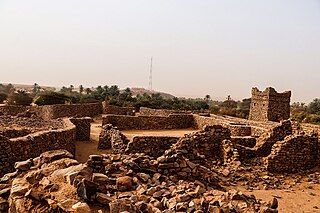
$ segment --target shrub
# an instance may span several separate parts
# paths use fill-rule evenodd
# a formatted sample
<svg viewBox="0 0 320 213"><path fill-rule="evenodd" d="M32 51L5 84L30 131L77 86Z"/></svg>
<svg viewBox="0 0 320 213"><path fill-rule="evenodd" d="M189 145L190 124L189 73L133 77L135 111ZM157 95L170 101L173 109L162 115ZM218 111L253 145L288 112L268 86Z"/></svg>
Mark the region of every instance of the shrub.
<svg viewBox="0 0 320 213"><path fill-rule="evenodd" d="M19 91L9 94L7 99L8 103L8 104L15 105L24 105L26 106L31 104L32 103L32 99L29 94L24 91L19 90Z"/></svg>
<svg viewBox="0 0 320 213"><path fill-rule="evenodd" d="M2 103L7 99L8 95L4 93L0 93L0 103Z"/></svg>
<svg viewBox="0 0 320 213"><path fill-rule="evenodd" d="M56 93L58 92L49 91L51 92L45 92L40 94L35 98L34 103L38 105L50 105L59 104L63 104L70 99L69 97L61 93Z"/></svg>

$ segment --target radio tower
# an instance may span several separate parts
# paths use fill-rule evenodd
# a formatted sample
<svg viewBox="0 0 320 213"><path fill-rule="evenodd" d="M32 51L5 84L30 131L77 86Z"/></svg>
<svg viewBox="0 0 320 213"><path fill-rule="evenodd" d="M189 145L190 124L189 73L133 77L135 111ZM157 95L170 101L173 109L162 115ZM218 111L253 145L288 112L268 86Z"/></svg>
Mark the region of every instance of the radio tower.
<svg viewBox="0 0 320 213"><path fill-rule="evenodd" d="M149 88L148 88L151 92L153 90L152 85L152 58L151 56L150 70L149 83Z"/></svg>

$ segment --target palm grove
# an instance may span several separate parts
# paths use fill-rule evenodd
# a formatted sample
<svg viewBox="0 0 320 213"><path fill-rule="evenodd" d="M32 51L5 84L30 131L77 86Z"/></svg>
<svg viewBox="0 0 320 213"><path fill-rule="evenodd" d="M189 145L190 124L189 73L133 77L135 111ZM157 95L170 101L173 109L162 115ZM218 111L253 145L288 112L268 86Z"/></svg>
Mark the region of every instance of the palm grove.
<svg viewBox="0 0 320 213"><path fill-rule="evenodd" d="M163 98L159 93L153 94L139 94L134 97L129 87L121 91L117 85L107 86L98 86L94 88L85 88L81 85L76 89L72 84L68 87L63 87L58 91L46 90L35 83L30 91L17 90L12 84L0 85L0 103L5 103L11 105L28 105L32 104L41 105L64 104L83 103L92 103L102 101L107 101L112 105L121 106L146 107L158 109L193 110L214 113L212 114L226 115L244 118L248 118L250 107L250 98L243 99L242 101L236 101L231 98L231 96L228 96L225 101L217 101L211 100L210 95L206 95L203 99L172 98ZM315 98L311 103L307 104L295 102L291 105L291 118L301 122L316 123L320 124L320 99Z"/></svg>

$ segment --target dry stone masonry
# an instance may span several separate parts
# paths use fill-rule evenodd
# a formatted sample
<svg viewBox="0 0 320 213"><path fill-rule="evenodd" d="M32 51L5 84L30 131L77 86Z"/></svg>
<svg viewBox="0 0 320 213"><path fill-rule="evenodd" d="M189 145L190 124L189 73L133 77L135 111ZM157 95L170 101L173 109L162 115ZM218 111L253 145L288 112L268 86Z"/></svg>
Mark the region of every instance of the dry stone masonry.
<svg viewBox="0 0 320 213"><path fill-rule="evenodd" d="M134 107L122 107L111 105L106 101L104 101L103 103L102 101L103 113L103 114L107 114L124 115L129 115L134 116L137 109Z"/></svg>
<svg viewBox="0 0 320 213"><path fill-rule="evenodd" d="M152 157L158 157L164 154L165 151L169 149L172 145L176 143L179 139L178 137L158 136L134 136L130 142L129 142L125 151L125 153L144 153Z"/></svg>
<svg viewBox="0 0 320 213"><path fill-rule="evenodd" d="M260 91L256 88L252 88L252 94L250 108L249 120L266 121L274 121L278 122L282 120L290 119L290 102L291 92L289 91L281 93L277 93L275 89L271 87L267 87L264 91Z"/></svg>
<svg viewBox="0 0 320 213"><path fill-rule="evenodd" d="M111 124L119 128L119 130L131 130L135 129L144 130L169 129L186 129L194 127L194 120L193 115L173 114L166 117L154 116L135 116L113 115L104 115L103 118L102 125Z"/></svg>
<svg viewBox="0 0 320 213"><path fill-rule="evenodd" d="M140 107L139 113L141 114L139 115L148 116L157 116L166 117L170 115L171 114L177 114L181 113L185 114L185 112L183 111L176 110L160 109L153 109L145 107Z"/></svg>
<svg viewBox="0 0 320 213"><path fill-rule="evenodd" d="M13 170L13 166L16 161L26 160L37 156L44 152L49 150L60 149L65 149L74 154L75 152L76 131L76 127L71 123L69 119L64 119L64 127L60 129L43 131L38 132L27 135L23 137L15 138L10 139L2 137L2 140L0 144L0 175L2 175Z"/></svg>
<svg viewBox="0 0 320 213"><path fill-rule="evenodd" d="M70 118L70 120L76 127L76 140L81 141L90 141L90 134L91 124L93 121L93 119L89 117L86 117L82 118Z"/></svg>
<svg viewBox="0 0 320 213"><path fill-rule="evenodd" d="M319 144L317 135L305 136L307 135L299 135L295 136L290 136L286 137L283 141L278 141L273 145L271 154L266 158L267 165L267 169L272 172L277 172L281 173L286 172L297 172L295 171L310 169L317 166L320 162L319 151Z"/></svg>
<svg viewBox="0 0 320 213"><path fill-rule="evenodd" d="M107 124L103 126L101 131L99 137L98 149L108 149L112 148L113 152L116 153L124 153L124 152L126 149L129 142L129 141L126 136L124 136L115 126L114 128L111 124Z"/></svg>
<svg viewBox="0 0 320 213"><path fill-rule="evenodd" d="M102 113L102 104L100 103L90 103L88 104L73 104L67 105L69 104L48 105L40 107L42 116L43 118L48 120L53 119L64 117L93 117Z"/></svg>

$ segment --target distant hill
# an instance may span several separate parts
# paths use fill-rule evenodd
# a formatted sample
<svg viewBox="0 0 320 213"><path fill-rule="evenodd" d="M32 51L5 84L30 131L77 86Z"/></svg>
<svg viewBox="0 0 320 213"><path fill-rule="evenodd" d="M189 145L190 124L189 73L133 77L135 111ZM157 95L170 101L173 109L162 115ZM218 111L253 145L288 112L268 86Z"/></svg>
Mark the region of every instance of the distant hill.
<svg viewBox="0 0 320 213"><path fill-rule="evenodd" d="M16 90L23 90L29 92L31 92L33 88L33 85L16 84L15 84L11 84L15 87ZM57 90L55 89L57 88L48 86L44 86L38 85L44 90L53 90L51 91ZM8 83L1 83L4 85L8 85Z"/></svg>
<svg viewBox="0 0 320 213"><path fill-rule="evenodd" d="M149 95L159 93L163 98L168 99L170 99L176 97L172 95L167 93L151 90L149 90L142 88L130 88L133 95L133 96L137 96L138 94L143 95L145 93Z"/></svg>

